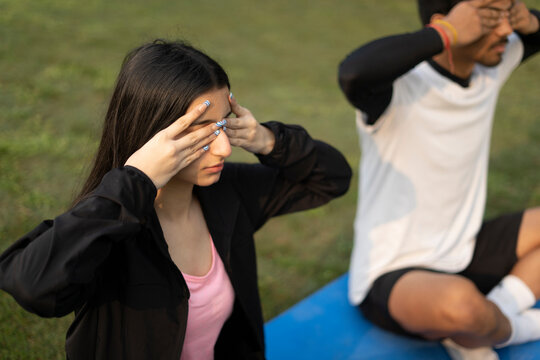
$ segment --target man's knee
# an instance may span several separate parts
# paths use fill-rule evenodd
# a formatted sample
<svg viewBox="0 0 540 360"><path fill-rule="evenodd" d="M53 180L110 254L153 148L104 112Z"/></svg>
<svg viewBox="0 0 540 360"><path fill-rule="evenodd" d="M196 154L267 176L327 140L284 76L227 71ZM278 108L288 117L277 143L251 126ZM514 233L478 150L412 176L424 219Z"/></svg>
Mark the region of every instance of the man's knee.
<svg viewBox="0 0 540 360"><path fill-rule="evenodd" d="M420 334L429 334L433 333L450 335L454 333L467 332L480 326L486 313L485 305L486 301L484 297L477 289L473 283L467 279L460 277L444 278L444 285L436 284L431 293L429 289L417 295L417 301L406 301L400 302L397 297L400 293L394 294L392 314L397 322L403 327L409 331Z"/></svg>
<svg viewBox="0 0 540 360"><path fill-rule="evenodd" d="M473 283L466 280L451 285L445 293L446 299L442 301L438 309L441 322L444 322L448 329L459 333L479 330L486 318L486 300L483 294L481 294Z"/></svg>

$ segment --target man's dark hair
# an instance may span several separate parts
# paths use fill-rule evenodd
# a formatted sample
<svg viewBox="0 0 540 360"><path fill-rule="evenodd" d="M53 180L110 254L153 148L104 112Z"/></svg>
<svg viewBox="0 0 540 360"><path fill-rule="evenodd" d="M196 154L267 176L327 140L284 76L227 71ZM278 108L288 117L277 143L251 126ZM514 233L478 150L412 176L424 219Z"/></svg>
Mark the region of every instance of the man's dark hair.
<svg viewBox="0 0 540 360"><path fill-rule="evenodd" d="M464 0L418 0L418 8L421 21L423 25L429 24L432 15L438 13L447 15L455 5Z"/></svg>

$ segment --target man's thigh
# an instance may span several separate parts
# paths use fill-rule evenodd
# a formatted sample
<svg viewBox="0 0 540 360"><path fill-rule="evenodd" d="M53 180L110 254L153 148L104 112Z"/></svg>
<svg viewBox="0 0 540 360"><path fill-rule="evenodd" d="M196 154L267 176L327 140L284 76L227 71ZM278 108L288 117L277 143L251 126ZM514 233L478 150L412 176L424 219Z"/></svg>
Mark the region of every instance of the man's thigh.
<svg viewBox="0 0 540 360"><path fill-rule="evenodd" d="M395 316L408 311L405 307L409 307L416 317L419 315L416 311L419 305L419 298L426 297L426 293L436 285L443 291L447 291L447 287L441 284L439 280L446 280L448 276L452 277L456 275L446 274L435 270L416 267L410 267L389 272L376 279L366 297L359 307L366 318L378 326L386 330L402 335L413 337L423 337L418 334L407 327L402 325L401 318ZM421 307L426 313L430 313L435 305L433 301L438 302L442 295L441 291L427 295L431 301ZM393 299L393 304L389 303L391 298ZM419 287L416 284L422 285Z"/></svg>
<svg viewBox="0 0 540 360"><path fill-rule="evenodd" d="M462 291L466 291L476 295L476 289L471 288L472 283L482 294L486 294L506 276L517 262L516 248L523 216L521 213L508 214L486 221L478 233L472 260L466 269L456 274L445 273L440 271L418 267L411 267L397 270L386 273L377 278L363 302L359 306L366 318L382 328L395 333L411 336L418 337L408 326L406 330L400 323L405 323L414 327L425 327L432 323L441 323L437 320L440 316L440 306L445 306ZM392 293L393 305L391 310L389 304ZM410 322L407 313L413 314ZM394 288L401 283L396 292Z"/></svg>
<svg viewBox="0 0 540 360"><path fill-rule="evenodd" d="M418 334L430 339L436 339L449 336L467 329L469 323L474 323L473 319L478 311L485 311L485 298L472 281L459 275L420 270L415 270L405 274L395 283L388 300L388 309L390 316L398 322L407 331Z"/></svg>
<svg viewBox="0 0 540 360"><path fill-rule="evenodd" d="M518 240L517 247L517 257L520 258L526 255L536 248L540 247L540 207L527 209L524 213L521 224L519 230Z"/></svg>

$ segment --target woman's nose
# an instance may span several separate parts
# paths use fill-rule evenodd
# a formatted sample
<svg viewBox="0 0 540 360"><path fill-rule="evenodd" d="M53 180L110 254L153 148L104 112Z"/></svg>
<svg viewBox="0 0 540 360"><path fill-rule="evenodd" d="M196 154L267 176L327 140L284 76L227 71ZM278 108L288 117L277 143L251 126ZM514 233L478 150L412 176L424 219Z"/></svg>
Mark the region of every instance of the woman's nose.
<svg viewBox="0 0 540 360"><path fill-rule="evenodd" d="M228 136L227 136L225 131L221 128L219 134L214 141L210 144L211 152L215 155L220 156L225 158L231 155L232 150L231 147Z"/></svg>

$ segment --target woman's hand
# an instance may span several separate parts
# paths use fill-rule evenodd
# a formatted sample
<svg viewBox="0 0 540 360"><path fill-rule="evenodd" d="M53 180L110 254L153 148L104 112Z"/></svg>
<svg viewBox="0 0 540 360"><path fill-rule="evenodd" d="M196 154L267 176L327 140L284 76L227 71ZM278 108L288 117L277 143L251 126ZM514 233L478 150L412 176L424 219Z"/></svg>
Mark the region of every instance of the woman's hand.
<svg viewBox="0 0 540 360"><path fill-rule="evenodd" d="M135 167L145 173L152 181L158 190L163 187L174 175L197 159L206 151L204 147L213 141L218 135L214 133L222 126L214 124L210 124L194 131L187 133L185 131L190 125L204 113L211 102L207 101L181 117L168 127L159 132L138 150L129 157L125 164L131 166Z"/></svg>
<svg viewBox="0 0 540 360"><path fill-rule="evenodd" d="M231 145L241 147L246 150L253 153L265 155L269 154L274 149L275 139L274 134L267 128L258 123L249 110L239 105L231 92L229 99L232 111L237 116L234 118L227 118L226 133L230 141Z"/></svg>
<svg viewBox="0 0 540 360"><path fill-rule="evenodd" d="M518 0L514 4L511 9L509 18L510 24L514 30L520 33L525 35L533 33L538 31L539 25L538 18L532 14L523 2Z"/></svg>

